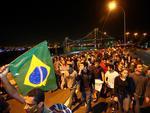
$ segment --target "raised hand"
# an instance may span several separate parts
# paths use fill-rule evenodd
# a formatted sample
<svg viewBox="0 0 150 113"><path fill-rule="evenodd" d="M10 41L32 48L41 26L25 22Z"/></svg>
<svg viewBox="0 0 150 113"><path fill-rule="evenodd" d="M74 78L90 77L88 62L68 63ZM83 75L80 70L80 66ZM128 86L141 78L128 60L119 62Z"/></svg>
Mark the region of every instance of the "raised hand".
<svg viewBox="0 0 150 113"><path fill-rule="evenodd" d="M9 68L8 70L8 65L3 65L5 66L0 67L0 78L2 78L6 76L8 72Z"/></svg>

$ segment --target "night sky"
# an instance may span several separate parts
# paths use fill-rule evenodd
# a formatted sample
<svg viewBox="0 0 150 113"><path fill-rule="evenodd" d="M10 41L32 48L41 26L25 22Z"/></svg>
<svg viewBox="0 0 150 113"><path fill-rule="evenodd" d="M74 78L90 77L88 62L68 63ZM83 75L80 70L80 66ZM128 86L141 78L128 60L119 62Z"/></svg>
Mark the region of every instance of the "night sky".
<svg viewBox="0 0 150 113"><path fill-rule="evenodd" d="M111 0L52 0L46 1L42 0L38 1L25 1L19 0L21 1L6 1L0 3L0 46L25 46L34 45L44 40L48 40L50 42L61 42L67 37L73 40L81 38L94 29L95 27L99 27L101 30L103 25L103 31L106 31L109 35L117 37L123 33L123 13L119 8L112 12L111 12L106 21L106 19L108 12L106 5L106 3ZM127 31L134 32L150 32L150 8L148 0L116 0L120 3L118 4L123 7L126 13L126 19Z"/></svg>

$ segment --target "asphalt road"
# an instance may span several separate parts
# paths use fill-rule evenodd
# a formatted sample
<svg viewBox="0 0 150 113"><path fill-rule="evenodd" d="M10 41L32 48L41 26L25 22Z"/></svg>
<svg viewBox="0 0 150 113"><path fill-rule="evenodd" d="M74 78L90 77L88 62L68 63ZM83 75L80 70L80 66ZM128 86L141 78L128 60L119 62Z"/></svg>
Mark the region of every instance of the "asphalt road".
<svg viewBox="0 0 150 113"><path fill-rule="evenodd" d="M51 92L46 92L45 95L46 96L45 103L47 107L52 106L54 104L61 103L65 103L67 99L70 95L70 91L69 89L63 90L58 89L57 91ZM9 105L10 104L11 109L10 113L25 113L24 108L23 110L24 106L24 105L19 103L19 102L14 99L9 99L11 100L8 100ZM101 112L103 109L102 105L103 106L105 106L105 102L104 102L105 100L101 98L100 98L98 102L96 103L92 103L92 107L94 108L94 113L101 113ZM80 102L76 104L77 105L72 106L72 109L74 113L85 113L85 109L86 111L85 107L80 105ZM100 102L102 103L99 103ZM99 107L100 106L102 107Z"/></svg>
<svg viewBox="0 0 150 113"><path fill-rule="evenodd" d="M136 49L133 54L137 57L139 57L145 65L150 65L150 50Z"/></svg>
<svg viewBox="0 0 150 113"><path fill-rule="evenodd" d="M46 92L45 95L46 96L45 103L47 107L50 106L52 106L54 104L61 103L65 103L65 102L70 95L70 91L69 89L63 90L58 89L58 90L51 93L52 92ZM103 113L101 112L107 109L107 107L108 103L110 99L109 98L105 99L103 98L99 98L97 102L96 103L92 102L92 104L93 112L91 113ZM11 99L7 102L9 102L11 109L10 113L25 113L25 112L23 108L24 108L24 105L19 103L19 102L13 99ZM78 103L74 106L72 106L72 109L74 113L85 113L86 109L85 106L81 106L80 103L80 102ZM149 105L147 105L141 108L143 109L140 110L144 111L141 113L150 113L150 108L150 103ZM148 108L147 106L148 106L149 106ZM108 113L110 113L109 111Z"/></svg>

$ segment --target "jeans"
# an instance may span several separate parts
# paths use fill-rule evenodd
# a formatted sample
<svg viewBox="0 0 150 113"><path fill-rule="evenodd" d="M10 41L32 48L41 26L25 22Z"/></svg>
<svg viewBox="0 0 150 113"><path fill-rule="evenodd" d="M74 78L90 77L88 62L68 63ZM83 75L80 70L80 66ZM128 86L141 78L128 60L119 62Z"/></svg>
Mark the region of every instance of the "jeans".
<svg viewBox="0 0 150 113"><path fill-rule="evenodd" d="M92 95L92 90L88 89L87 90L84 88L83 87L81 91L82 95L82 103L83 101L86 105L87 103L87 107L86 112L87 113L91 111L91 107Z"/></svg>
<svg viewBox="0 0 150 113"><path fill-rule="evenodd" d="M134 98L135 99L134 106L134 112L137 113L142 113L140 111L140 107L143 103L143 98L141 96L141 98L135 95Z"/></svg>
<svg viewBox="0 0 150 113"><path fill-rule="evenodd" d="M119 95L118 97L119 103L118 101L119 105L119 112L122 113L127 113L129 111L130 101L130 96L128 95L125 97L121 95Z"/></svg>

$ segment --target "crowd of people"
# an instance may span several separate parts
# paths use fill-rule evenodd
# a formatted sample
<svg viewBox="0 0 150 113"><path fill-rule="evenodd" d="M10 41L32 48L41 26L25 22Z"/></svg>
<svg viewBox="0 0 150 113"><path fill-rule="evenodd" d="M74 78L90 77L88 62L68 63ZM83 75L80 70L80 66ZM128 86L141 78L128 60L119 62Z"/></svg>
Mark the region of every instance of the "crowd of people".
<svg viewBox="0 0 150 113"><path fill-rule="evenodd" d="M150 103L150 93L149 88L150 90L149 82L150 72L150 68L145 66L144 65L140 59L140 58L132 56L128 50L124 48L119 47L117 48L111 48L94 51L90 51L82 52L68 56L58 56L54 57L53 61L57 79L57 83L60 89L73 88L73 87L76 83L79 84L81 95L82 93L81 101L82 99L82 105L86 105L87 111L85 112L90 112L92 111L91 102L93 101L97 101L101 94L105 95L107 97L112 97L113 100L118 102L119 110L121 113L124 112L129 112L131 104L132 103L134 102L133 107L133 111L136 113L140 113L140 106L142 105L143 101L146 101L146 103ZM102 88L96 89L97 82L95 81L100 80L102 85ZM100 83L98 87L101 87Z"/></svg>
<svg viewBox="0 0 150 113"><path fill-rule="evenodd" d="M118 103L118 107L119 113L128 113L131 109L131 104L133 113L140 113L140 106L144 103L142 102L150 103L150 79L149 81L150 73L150 66L144 67L144 66L139 58L132 56L126 48L117 47L115 48L111 48L82 52L76 54L61 56L56 56L53 58L54 70L55 68L56 81L59 89L64 90L67 88L74 91L74 86L77 86L76 90L73 94L72 99L72 104L76 104L80 99L81 101L82 105L86 107L86 113L92 112L92 108L91 103L96 101L102 96L105 98L110 97L113 101ZM19 95L15 88L11 86L6 77L6 75L8 72L8 66L6 65L0 68L0 77L4 87L8 94L10 94L12 97L25 104L25 108L27 112L44 113L48 113L51 111L45 107L44 102L44 92L40 91L39 89L35 89L28 94L29 95L23 98ZM5 103L3 109L1 106L0 113L6 113L2 111L9 108L7 103ZM81 94L81 100L78 96L78 92L82 93ZM4 99L0 99L1 100L4 104ZM68 108L68 113L71 112ZM103 111L106 112L108 111Z"/></svg>

